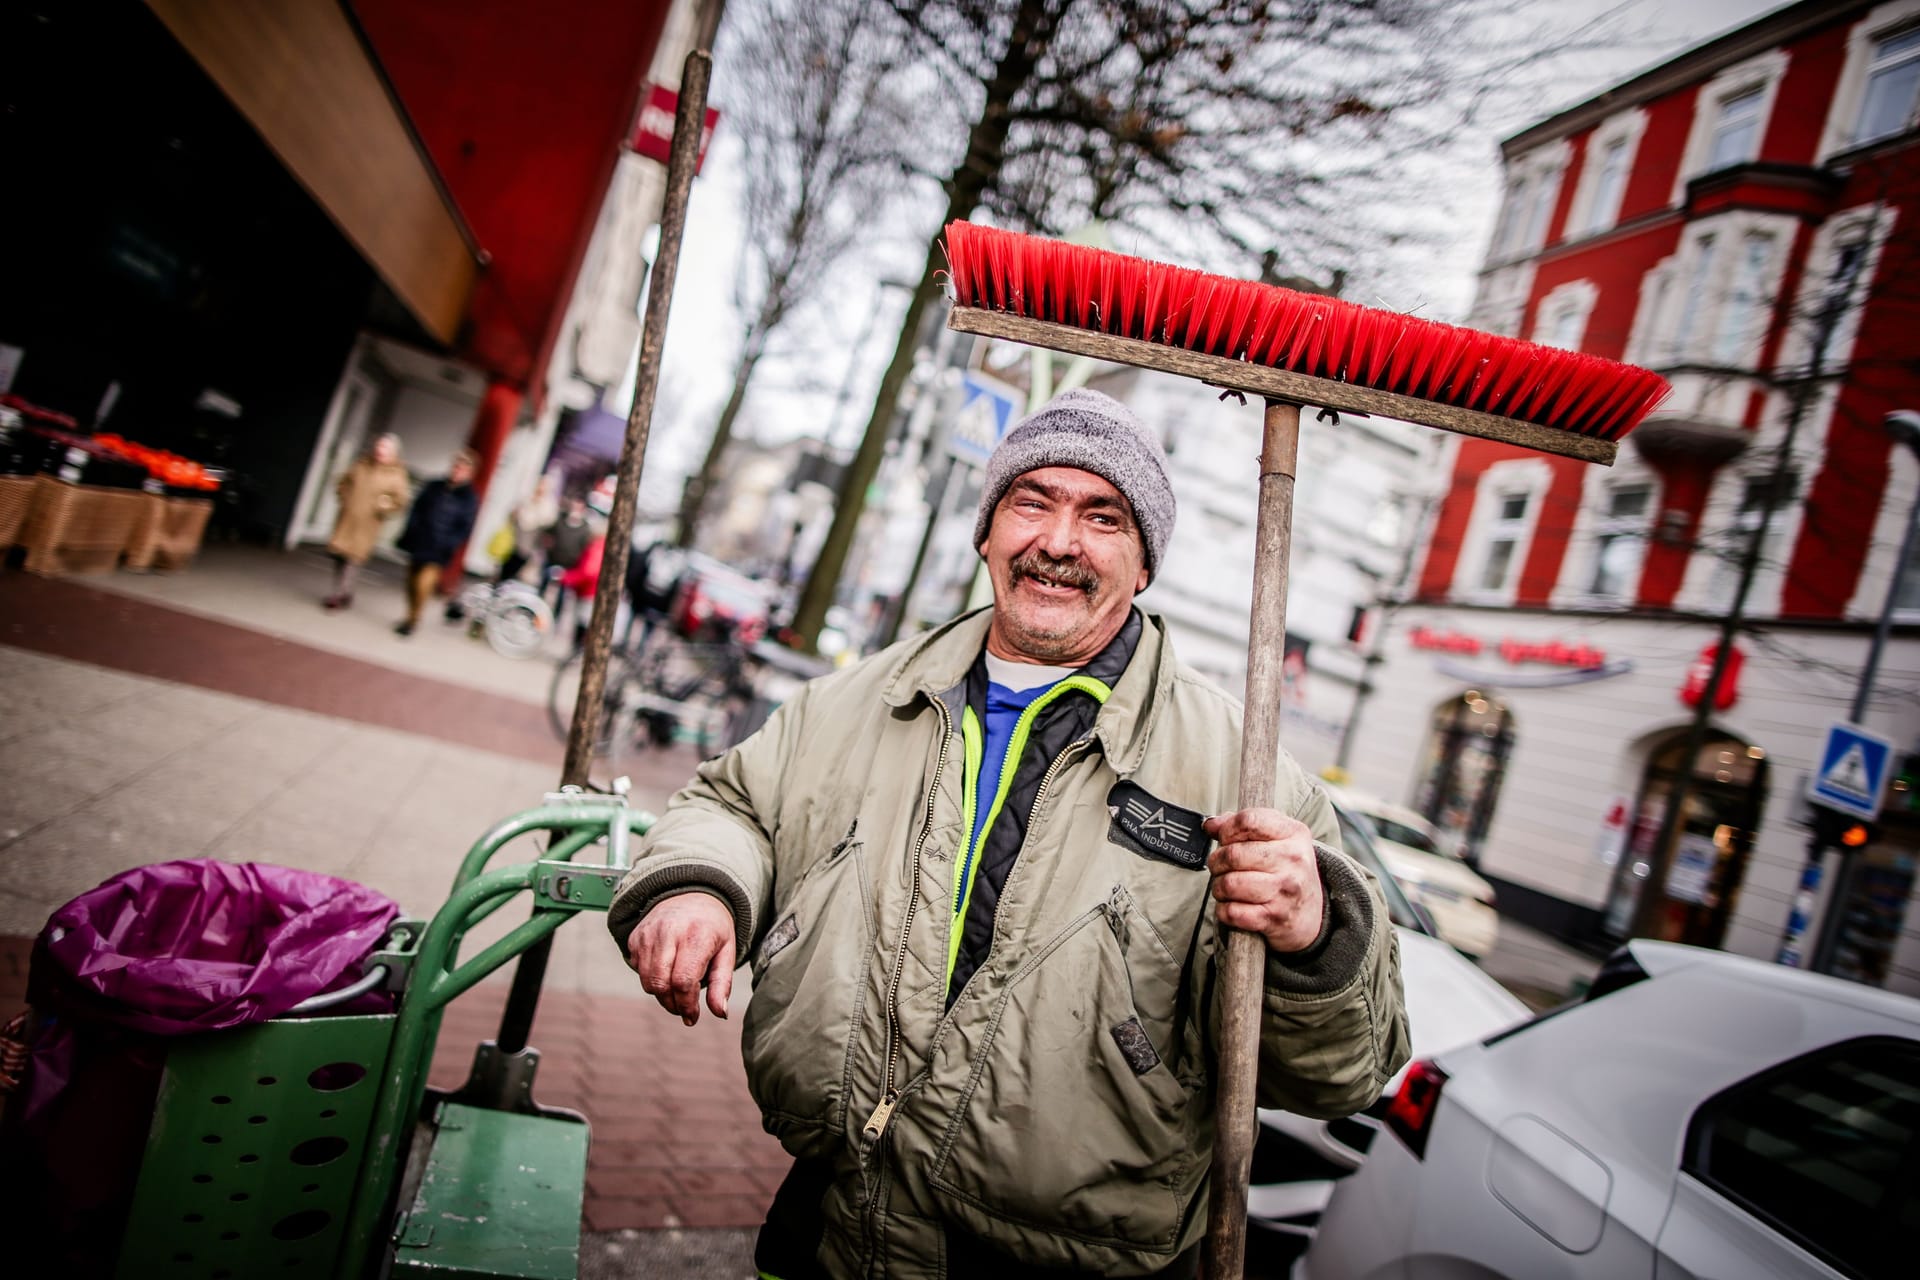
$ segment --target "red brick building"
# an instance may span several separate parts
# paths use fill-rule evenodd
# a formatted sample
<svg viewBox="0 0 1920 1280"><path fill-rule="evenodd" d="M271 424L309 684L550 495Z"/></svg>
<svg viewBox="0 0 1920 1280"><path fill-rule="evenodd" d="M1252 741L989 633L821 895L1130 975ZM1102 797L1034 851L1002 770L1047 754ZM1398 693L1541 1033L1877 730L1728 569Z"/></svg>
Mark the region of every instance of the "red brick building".
<svg viewBox="0 0 1920 1280"><path fill-rule="evenodd" d="M1920 0L1876 4L1807 0L1698 47L1504 141L1505 200L1482 270L1473 325L1641 364L1666 374L1675 392L1608 470L1476 440L1457 440L1409 607L1396 618L1383 683L1399 713L1363 723L1359 768L1463 835L1514 910L1571 935L1616 936L1631 917L1691 714L1680 693L1736 593L1742 548L1772 505L1747 607L1733 704L1716 717L1664 891L1668 935L1772 958L1793 897L1808 837L1793 819L1827 723L1844 718L1873 627L1891 588L1900 622L1920 622L1920 565L1895 564L1920 477L1915 454L1892 442L1882 425L1890 411L1920 409ZM1850 965L1865 979L1920 987L1920 913L1909 912L1914 862L1908 834L1895 823L1852 878ZM1898 627L1865 719L1908 751L1920 729L1920 647ZM1584 648L1604 665L1556 663L1546 655Z"/></svg>

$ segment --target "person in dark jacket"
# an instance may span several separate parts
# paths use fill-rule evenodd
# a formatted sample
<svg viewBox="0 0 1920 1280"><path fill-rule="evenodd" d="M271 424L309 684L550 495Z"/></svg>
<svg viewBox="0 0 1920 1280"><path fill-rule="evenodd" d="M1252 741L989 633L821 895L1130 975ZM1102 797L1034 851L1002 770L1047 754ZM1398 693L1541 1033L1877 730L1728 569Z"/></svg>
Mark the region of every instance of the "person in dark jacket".
<svg viewBox="0 0 1920 1280"><path fill-rule="evenodd" d="M400 636L411 636L444 571L471 533L477 510L477 496L471 483L477 458L464 448L454 455L447 477L428 482L416 498L397 546L410 555L407 617L393 628Z"/></svg>

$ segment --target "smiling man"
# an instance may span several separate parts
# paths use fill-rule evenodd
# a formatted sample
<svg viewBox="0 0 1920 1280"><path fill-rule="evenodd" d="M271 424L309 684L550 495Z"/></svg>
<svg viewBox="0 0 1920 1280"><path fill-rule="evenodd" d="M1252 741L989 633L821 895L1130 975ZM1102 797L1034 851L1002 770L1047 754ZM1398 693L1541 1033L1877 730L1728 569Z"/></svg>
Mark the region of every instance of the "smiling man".
<svg viewBox="0 0 1920 1280"><path fill-rule="evenodd" d="M1343 1116L1371 1104L1408 1053L1396 949L1378 887L1342 853L1327 799L1285 758L1275 806L1234 811L1239 706L1175 658L1163 624L1133 606L1163 559L1176 511L1159 442L1121 403L1094 391L1072 391L1025 419L1001 442L988 467L975 538L992 578L995 604L810 684L737 749L703 766L649 834L608 918L645 990L691 1026L705 1008L725 1018L737 958L755 965L742 1039L750 1085L768 1128L796 1158L759 1236L757 1267L775 1280L849 1276L1030 1278L1196 1275L1213 1133L1220 925L1257 931L1268 943L1259 1100L1317 1117Z"/></svg>

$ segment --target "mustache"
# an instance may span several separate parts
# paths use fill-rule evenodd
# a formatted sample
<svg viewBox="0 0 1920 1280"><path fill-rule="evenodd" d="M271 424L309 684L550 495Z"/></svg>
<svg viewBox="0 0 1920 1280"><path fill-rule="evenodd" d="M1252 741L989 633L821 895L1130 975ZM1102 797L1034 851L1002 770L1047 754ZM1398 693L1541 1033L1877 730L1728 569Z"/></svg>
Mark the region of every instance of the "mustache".
<svg viewBox="0 0 1920 1280"><path fill-rule="evenodd" d="M1091 593L1099 584L1098 576L1078 561L1056 559L1036 550L1031 550L1014 559L1009 567L1014 581L1029 577L1044 577L1058 584L1069 586Z"/></svg>

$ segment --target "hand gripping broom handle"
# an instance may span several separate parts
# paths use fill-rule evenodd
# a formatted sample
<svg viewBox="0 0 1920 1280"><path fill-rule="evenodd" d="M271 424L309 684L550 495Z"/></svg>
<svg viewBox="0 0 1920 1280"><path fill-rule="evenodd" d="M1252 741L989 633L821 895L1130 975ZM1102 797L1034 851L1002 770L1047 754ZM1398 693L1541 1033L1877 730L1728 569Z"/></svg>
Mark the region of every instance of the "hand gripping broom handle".
<svg viewBox="0 0 1920 1280"><path fill-rule="evenodd" d="M1298 404L1266 401L1261 457L1253 589L1238 796L1240 808L1273 806L1278 765L1291 530L1300 412ZM1239 1280L1243 1267L1249 1170L1257 1129L1255 1101L1267 945L1260 935L1232 928L1223 930L1222 1024L1205 1274L1209 1280Z"/></svg>

